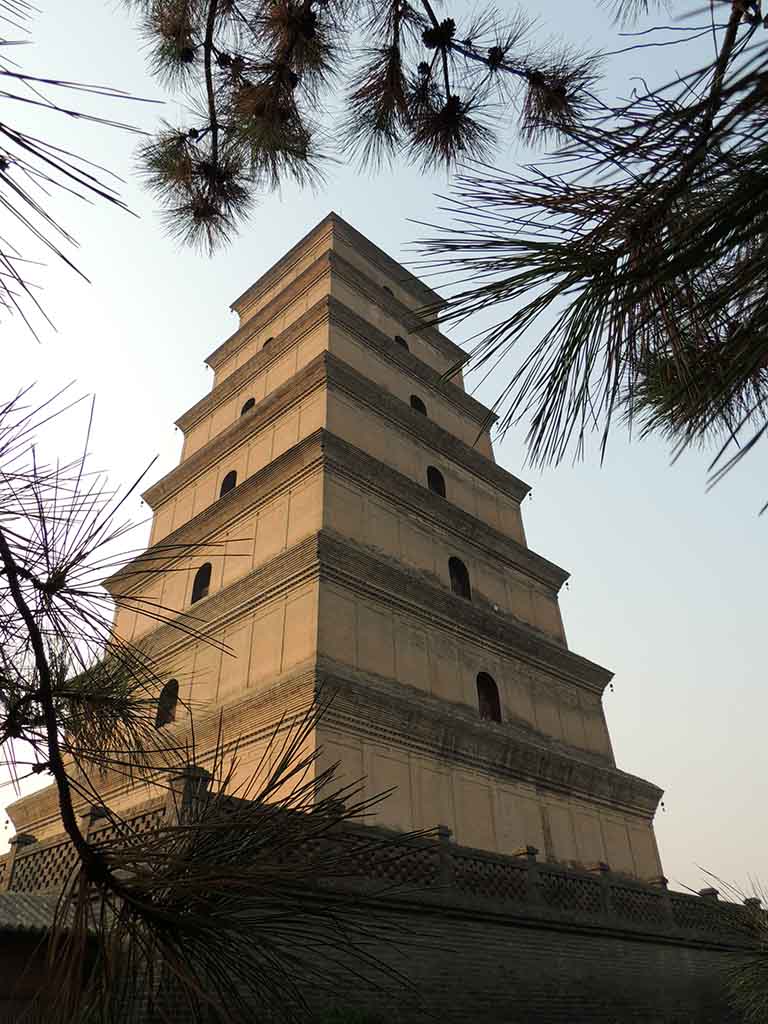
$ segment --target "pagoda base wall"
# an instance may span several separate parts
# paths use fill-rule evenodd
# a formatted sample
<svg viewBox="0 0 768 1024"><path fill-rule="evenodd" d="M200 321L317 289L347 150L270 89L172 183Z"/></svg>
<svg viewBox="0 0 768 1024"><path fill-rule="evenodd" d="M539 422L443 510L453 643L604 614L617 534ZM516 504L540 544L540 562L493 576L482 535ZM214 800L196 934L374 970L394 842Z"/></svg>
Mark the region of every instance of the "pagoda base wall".
<svg viewBox="0 0 768 1024"><path fill-rule="evenodd" d="M641 1022L648 1024L738 1024L740 1017L729 1006L726 977L742 958L763 955L758 945L762 928L757 908L719 902L710 891L697 896L633 882L600 866L588 873L540 861L532 847L511 858L455 845L444 829L434 838L413 838L390 847L380 841L398 838L394 834L359 826L345 826L357 849L355 875L340 880L317 880L327 891L312 916L336 906L350 908L353 943L368 956L356 955L346 965L339 963L338 950L317 949L317 970L306 972L305 996L315 1011L305 1024L321 1024L325 1008L368 1011L374 1024L420 1024L438 1020L446 1024L569 1024ZM12 892L54 891L70 877L73 854L64 836L58 842L24 844L2 865L4 885ZM151 801L131 823L136 831L162 824L163 802ZM190 1024L178 1001L167 1007L169 1024ZM110 826L93 832L93 839L109 838ZM0 976L14 966L0 956ZM131 1024L149 1024L139 1012ZM254 1019L269 1021L254 1005ZM356 933L355 922L365 923Z"/></svg>
<svg viewBox="0 0 768 1024"><path fill-rule="evenodd" d="M369 987L352 978L332 996L309 992L309 1001L318 1007L368 1011L378 1024L422 1024L431 1019L447 1024L620 1024L735 1024L742 1019L728 1003L727 976L744 950L670 939L662 935L631 935L608 927L584 929L543 924L517 915L489 911L485 900L445 898L439 904L414 901L391 924L410 938L396 954L384 947L379 952L383 960L406 977L414 988L382 992L373 978Z"/></svg>

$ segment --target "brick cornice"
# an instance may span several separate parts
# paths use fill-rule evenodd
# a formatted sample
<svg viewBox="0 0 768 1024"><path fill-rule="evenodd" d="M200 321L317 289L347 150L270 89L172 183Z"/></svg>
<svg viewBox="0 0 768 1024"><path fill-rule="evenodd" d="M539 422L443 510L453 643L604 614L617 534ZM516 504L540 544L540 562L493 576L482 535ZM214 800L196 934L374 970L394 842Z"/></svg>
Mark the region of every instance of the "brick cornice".
<svg viewBox="0 0 768 1024"><path fill-rule="evenodd" d="M105 580L102 584L115 596L125 594L142 584L142 574L149 570L156 574L187 554L191 546L199 546L219 531L236 525L244 517L264 503L287 491L320 469L323 458L323 436L327 433L321 428L302 440L203 510L191 519L148 548Z"/></svg>
<svg viewBox="0 0 768 1024"><path fill-rule="evenodd" d="M328 353L328 380L356 400L367 406L379 415L389 419L420 441L462 466L519 502L529 493L530 486L475 450L423 415L413 410L403 402L359 373L347 364Z"/></svg>
<svg viewBox="0 0 768 1024"><path fill-rule="evenodd" d="M370 302L379 306L406 325L411 332L418 333L426 341L448 358L457 366L463 365L468 357L466 352L430 323L425 323L422 315L400 302L397 298L386 291L357 267L350 263L338 253L330 252L332 271L357 289Z"/></svg>
<svg viewBox="0 0 768 1024"><path fill-rule="evenodd" d="M476 545L485 554L556 592L568 577L568 573L516 541L506 536L323 428L319 429L244 481L105 580L104 584L113 596L125 594L140 586L146 570L156 574L187 554L190 546L203 544L217 532L230 527L265 502L290 489L309 475L324 469L379 495L422 521L431 520L438 530Z"/></svg>
<svg viewBox="0 0 768 1024"><path fill-rule="evenodd" d="M437 293L340 217L334 212L330 212L279 260L231 304L230 308L241 315L244 310L258 301L261 295L277 284L306 253L327 238L332 246L334 234L339 234L353 244L356 249L373 262L378 264L402 286L413 295L417 302L424 306L438 304L443 300Z"/></svg>
<svg viewBox="0 0 768 1024"><path fill-rule="evenodd" d="M330 432L323 430L324 464L334 469L336 473L389 500L395 500L400 508L409 509L420 521L431 520L441 532L449 532L476 545L492 558L498 559L556 592L569 577L569 573L540 555L424 487Z"/></svg>
<svg viewBox="0 0 768 1024"><path fill-rule="evenodd" d="M224 754L236 747L241 760L251 744L262 742L273 734L276 723L286 716L285 726L302 718L318 692L327 706L319 723L320 742L325 731L347 733L460 768L533 784L545 792L578 797L613 810L651 820L663 792L659 787L605 763L600 758L509 722L497 724L480 721L468 707L450 703L394 681L364 673L324 658L313 665L303 665L276 678L274 684L264 690L243 692L211 710L201 709L195 720L195 754L199 759L211 754L218 742ZM10 806L13 820L27 824L41 819L56 820L55 787L49 787ZM113 801L130 791L124 777L111 772L98 789ZM175 728L175 741L182 745L190 729L183 722Z"/></svg>
<svg viewBox="0 0 768 1024"><path fill-rule="evenodd" d="M298 298L325 276L333 274L356 288L367 300L388 312L411 331L418 332L424 340L457 365L463 364L467 357L466 352L454 343L433 326L425 326L418 314L391 295L375 282L333 250L325 250L313 262L207 357L205 361L214 371L269 323L289 304Z"/></svg>
<svg viewBox="0 0 768 1024"><path fill-rule="evenodd" d="M331 265L329 252L325 251L309 266L290 282L255 315L249 319L207 357L204 361L215 371L228 358L237 351L272 320L282 312L284 308L314 286L317 282L330 273Z"/></svg>
<svg viewBox="0 0 768 1024"><path fill-rule="evenodd" d="M176 420L176 424L185 434L198 422L237 392L267 366L319 325L339 325L350 331L364 344L374 349L382 358L404 370L415 379L437 392L445 399L478 424L478 430L489 427L497 418L493 412L418 358L393 342L391 338L368 323L339 300L329 295L323 297L284 331L275 336L268 349L257 352L241 366L230 374L208 394Z"/></svg>
<svg viewBox="0 0 768 1024"><path fill-rule="evenodd" d="M244 441L248 435L261 428L325 383L341 390L377 414L387 418L411 435L519 502L530 490L529 486L430 420L411 409L403 402L366 378L328 351L321 353L300 370L288 381L269 394L246 415L241 417L141 495L153 510L193 478Z"/></svg>
<svg viewBox="0 0 768 1024"><path fill-rule="evenodd" d="M368 239L350 224L334 213L330 213L335 231L346 238L349 243L373 263L381 266L385 273L390 275L423 306L431 306L438 305L444 301L438 293L405 267Z"/></svg>
<svg viewBox="0 0 768 1024"><path fill-rule="evenodd" d="M274 336L273 340L267 349L261 349L225 378L206 395L180 416L175 423L184 433L188 432L196 423L223 403L272 362L273 362L315 328L329 322L329 297L323 297L283 331Z"/></svg>
<svg viewBox="0 0 768 1024"><path fill-rule="evenodd" d="M257 303L265 293L280 283L306 255L314 249L320 249L319 256L331 249L333 232L333 214L329 213L310 230L267 270L262 274L230 304L230 309L235 312L242 318L248 309Z"/></svg>
<svg viewBox="0 0 768 1024"><path fill-rule="evenodd" d="M312 580L329 582L413 616L450 633L460 641L481 642L503 656L519 660L599 696L613 677L611 672L566 649L508 613L494 612L462 599L431 580L428 574L407 568L326 528L302 541L144 635L139 642L144 653L157 658L227 626L271 600Z"/></svg>
<svg viewBox="0 0 768 1024"><path fill-rule="evenodd" d="M260 606L320 577L320 564L318 556L318 534L314 534L252 570L222 589L199 601L188 609L168 618L164 623L140 637L136 643L144 655L155 660L160 660L192 643L211 636L248 615Z"/></svg>
<svg viewBox="0 0 768 1024"><path fill-rule="evenodd" d="M479 721L467 707L451 704L397 683L362 674L328 661L318 663L318 682L332 698L319 727L339 730L441 761L494 775L528 782L561 794L579 796L612 809L651 819L663 794L657 786L603 762L596 757L549 739L541 734L505 723L496 724Z"/></svg>
<svg viewBox="0 0 768 1024"><path fill-rule="evenodd" d="M209 466L241 444L249 435L259 430L323 385L326 379L325 364L327 353L321 353L284 384L275 389L245 415L240 416L236 421L144 492L142 497L153 510Z"/></svg>
<svg viewBox="0 0 768 1024"><path fill-rule="evenodd" d="M505 612L492 612L460 597L433 582L427 574L405 566L330 530L324 529L318 533L318 555L321 567L321 581L331 582L396 609L408 612L452 633L456 639L483 643L496 649L499 654L513 656L594 693L601 694L613 677L613 673L551 640L544 634Z"/></svg>
<svg viewBox="0 0 768 1024"><path fill-rule="evenodd" d="M335 297L330 297L331 320L345 327L356 335L358 339L374 348L389 361L395 363L425 384L441 394L482 427L490 427L498 418L495 413L410 352L393 342L391 338L373 326Z"/></svg>

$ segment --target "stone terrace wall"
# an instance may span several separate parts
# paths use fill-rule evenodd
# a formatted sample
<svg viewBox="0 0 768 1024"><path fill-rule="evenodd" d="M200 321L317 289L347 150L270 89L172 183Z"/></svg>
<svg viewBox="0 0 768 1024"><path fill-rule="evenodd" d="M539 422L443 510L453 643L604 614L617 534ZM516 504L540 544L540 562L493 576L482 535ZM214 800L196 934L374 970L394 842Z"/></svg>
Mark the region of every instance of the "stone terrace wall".
<svg viewBox="0 0 768 1024"><path fill-rule="evenodd" d="M422 1024L433 1014L447 1024L610 1024L630 1021L648 1024L738 1024L725 1002L725 974L738 958L754 951L753 931L756 908L720 902L712 889L698 896L633 882L600 865L592 872L579 872L539 862L532 847L513 858L455 846L444 828L437 839L411 840L404 849L396 835L368 828L345 828L332 839L346 847L350 876L322 884L366 900L387 887L386 911L377 895L376 913L398 941L375 946L377 956L412 981L414 990L381 991L381 977L368 983L352 976L329 996L308 991L310 1001L371 1009L387 1024ZM19 892L60 887L72 866L71 850L64 840L41 842L16 846L2 868L6 887ZM150 829L162 823L164 811L161 800L143 806L132 820L135 828ZM92 837L110 839L116 829L93 822Z"/></svg>
<svg viewBox="0 0 768 1024"><path fill-rule="evenodd" d="M413 903L398 915L390 915L390 923L406 937L398 957L382 947L380 956L409 979L416 995L390 989L385 993L354 978L340 988L333 1000L324 995L316 1003L368 1009L384 1024L426 1024L430 1019L452 1024L675 1024L740 1024L726 999L726 975L738 951L705 943L665 941L606 927L558 926L508 912L494 912L480 903L456 905L446 898L442 906Z"/></svg>

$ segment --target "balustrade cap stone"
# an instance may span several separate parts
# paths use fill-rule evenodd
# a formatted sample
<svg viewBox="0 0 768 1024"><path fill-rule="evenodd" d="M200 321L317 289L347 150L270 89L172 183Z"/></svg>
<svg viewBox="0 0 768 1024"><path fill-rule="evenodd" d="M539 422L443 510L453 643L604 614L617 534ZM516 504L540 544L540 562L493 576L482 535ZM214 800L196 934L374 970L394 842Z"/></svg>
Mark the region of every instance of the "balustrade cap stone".
<svg viewBox="0 0 768 1024"><path fill-rule="evenodd" d="M594 873L607 874L611 872L611 867L607 862L597 861L587 865L587 870Z"/></svg>
<svg viewBox="0 0 768 1024"><path fill-rule="evenodd" d="M719 891L716 889L709 886L698 891L698 895L703 899L706 899L712 901L717 901L719 898Z"/></svg>
<svg viewBox="0 0 768 1024"><path fill-rule="evenodd" d="M532 860L536 859L539 853L539 849L531 845L529 845L513 850L511 857L525 857Z"/></svg>
<svg viewBox="0 0 768 1024"><path fill-rule="evenodd" d="M37 837L29 833L18 833L9 840L9 845L19 847L29 846L38 842Z"/></svg>

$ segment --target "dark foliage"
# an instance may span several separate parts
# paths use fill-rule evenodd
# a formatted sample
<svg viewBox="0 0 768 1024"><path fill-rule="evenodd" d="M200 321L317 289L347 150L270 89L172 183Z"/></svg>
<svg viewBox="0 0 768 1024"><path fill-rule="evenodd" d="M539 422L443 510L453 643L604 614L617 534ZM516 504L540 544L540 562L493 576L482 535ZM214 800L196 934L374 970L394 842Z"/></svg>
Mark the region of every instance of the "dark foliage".
<svg viewBox="0 0 768 1024"><path fill-rule="evenodd" d="M768 317L766 259L768 248L768 139L766 128L768 49L759 3L713 3L710 25L702 25L700 12L682 16L668 32L658 24L645 32L679 46L705 33L718 43L712 62L661 88L640 90L631 100L579 124L563 125L564 147L545 161L511 174L477 164L464 168L445 204L448 220L421 243L422 265L456 283L441 313L442 323L461 320L480 311L493 311L495 324L476 341L473 365L488 373L523 342L528 345L499 396L503 428L522 419L529 425L529 452L534 463L556 463L570 452L580 455L589 432L601 432L603 448L617 418L644 433L662 432L678 451L693 444L715 444L711 480L716 481L761 440L768 430ZM613 4L618 17L645 12L648 3Z"/></svg>
<svg viewBox="0 0 768 1024"><path fill-rule="evenodd" d="M387 939L386 927L372 911L378 896L346 897L318 882L352 874L361 842L344 843L338 828L353 819L359 826L375 801L361 799L359 783L342 788L334 783L335 765L321 766L315 727L330 697L295 706L275 724L260 761L249 772L242 769L229 731L225 756L223 721L181 695L175 679L171 705L157 702L167 692L169 669L151 658L147 642L124 642L113 628L114 602L101 583L122 568L122 578L151 587L154 573L166 573L168 554L179 558L216 557L216 545L164 545L128 562L123 545L129 526L116 522L126 496L109 492L102 479L88 471L84 456L66 465L40 463L35 433L66 406L63 397L35 406L28 390L0 408L0 760L18 782L44 773L55 788L62 827L78 856L61 896L58 923L49 946L49 972L35 1012L48 1024L107 1024L134 1019L138 1002L148 1003L150 1019L162 1020L167 995L188 1021L227 1024L252 1020L254 1013L289 1022L307 1019L298 978L314 978L331 987L338 972L363 972L387 984L399 979L371 954L372 940ZM182 639L214 644L195 618L147 597L116 596L116 602L178 632ZM167 816L147 832L112 804L128 784L146 800L142 783L169 799ZM83 814L96 805L111 836L100 840L83 829ZM408 847L407 837L364 840L392 857ZM197 753L198 728L209 736L205 750ZM88 972L94 938L98 952L95 968ZM174 797L189 781L188 798Z"/></svg>
<svg viewBox="0 0 768 1024"><path fill-rule="evenodd" d="M67 256L67 250L77 244L74 236L57 218L52 208L52 195L58 191L89 201L103 201L122 209L126 209L116 189L117 179L105 169L76 152L57 146L18 127L14 115L20 104L50 110L64 117L135 131L130 125L102 117L90 115L72 105L71 97L89 95L115 100L135 99L115 88L93 86L23 73L19 58L28 37L30 21L38 9L25 0L0 0L0 25L13 32L13 37L0 33L0 78L2 82L3 116L0 122L0 211L3 217L0 239L0 306L9 312L19 314L31 328L34 313L45 315L27 273L35 262L28 252L38 246L83 275Z"/></svg>
<svg viewBox="0 0 768 1024"><path fill-rule="evenodd" d="M309 185L321 180L323 164L337 149L369 167L400 156L427 168L453 165L460 159L489 157L495 148L497 132L515 119L529 138L559 133L582 117L598 61L537 44L533 23L520 15L505 19L491 9L463 22L437 15L429 0L387 0L382 4L350 0L126 0L138 12L151 52L151 68L167 85L190 99L190 113L186 124L165 128L140 151L140 162L150 186L163 202L169 230L183 241L201 244L207 251L228 240L260 192L276 188L288 178ZM327 107L340 90L346 95L342 117Z"/></svg>

